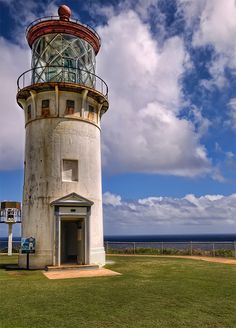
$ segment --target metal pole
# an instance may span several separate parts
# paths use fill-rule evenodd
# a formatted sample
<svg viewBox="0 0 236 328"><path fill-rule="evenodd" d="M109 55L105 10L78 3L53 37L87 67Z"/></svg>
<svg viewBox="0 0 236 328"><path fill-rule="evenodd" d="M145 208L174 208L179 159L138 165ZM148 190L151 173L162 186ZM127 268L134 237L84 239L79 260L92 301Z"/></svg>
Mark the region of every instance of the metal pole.
<svg viewBox="0 0 236 328"><path fill-rule="evenodd" d="M234 255L236 259L236 241L234 241Z"/></svg>
<svg viewBox="0 0 236 328"><path fill-rule="evenodd" d="M27 270L29 270L29 253L27 253Z"/></svg>
<svg viewBox="0 0 236 328"><path fill-rule="evenodd" d="M109 241L107 241L106 244L106 253L108 254L109 245Z"/></svg>
<svg viewBox="0 0 236 328"><path fill-rule="evenodd" d="M133 253L135 256L135 242L133 242Z"/></svg>
<svg viewBox="0 0 236 328"><path fill-rule="evenodd" d="M12 223L8 223L8 256L11 256L12 254L12 228L13 224Z"/></svg>
<svg viewBox="0 0 236 328"><path fill-rule="evenodd" d="M192 241L190 241L190 254L192 257L193 252Z"/></svg>
<svg viewBox="0 0 236 328"><path fill-rule="evenodd" d="M161 242L161 253L163 256L164 247L163 242Z"/></svg>
<svg viewBox="0 0 236 328"><path fill-rule="evenodd" d="M213 243L212 245L213 249L212 247L213 253L214 258L215 256L215 244Z"/></svg>

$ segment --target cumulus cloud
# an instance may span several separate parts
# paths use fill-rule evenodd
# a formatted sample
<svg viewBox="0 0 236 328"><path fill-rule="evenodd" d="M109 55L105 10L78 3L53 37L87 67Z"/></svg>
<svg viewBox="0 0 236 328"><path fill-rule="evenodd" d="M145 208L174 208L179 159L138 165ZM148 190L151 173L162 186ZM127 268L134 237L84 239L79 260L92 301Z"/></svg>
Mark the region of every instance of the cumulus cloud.
<svg viewBox="0 0 236 328"><path fill-rule="evenodd" d="M236 98L231 98L231 99L228 104L229 110L228 117L229 115L230 120L229 124L231 128L235 131L236 131Z"/></svg>
<svg viewBox="0 0 236 328"><path fill-rule="evenodd" d="M168 38L160 45L151 33L149 25L141 20L139 15L132 10L121 11L117 14L110 11L107 25L98 27L98 32L102 35L103 46L98 59L98 74L108 82L110 89L110 111L104 116L103 125L103 161L105 169L113 173L122 172L137 172L169 174L191 176L208 173L212 170L206 149L201 143L200 139L203 133L207 128L206 120L195 113L195 120L198 116L198 125L203 127L196 130L196 121L180 116L181 109L184 103L181 80L182 76L191 64L182 37L176 36ZM14 98L16 77L23 71L29 67L30 61L27 50L1 38L1 78L9 84L6 92L1 91L2 107L4 114L4 127L0 132L2 153L0 169L16 168L22 162L23 144L23 115L16 106ZM27 14L30 20L34 19L35 12L39 13L42 9L41 5L30 0L17 17L15 17L17 6L14 6L14 2L8 2L12 15L20 23ZM147 6L141 6L140 0L136 5L143 17L153 5L153 1L149 1ZM55 1L46 3L45 11L55 11ZM11 138L8 137L9 132L6 125L14 122L14 132L11 130ZM5 108L11 108L8 112ZM19 5L24 2L19 1Z"/></svg>
<svg viewBox="0 0 236 328"><path fill-rule="evenodd" d="M32 1L25 2L21 0L16 3L15 1L10 1L0 0L0 4L2 2L8 5L12 16L17 22L19 30L14 30L15 37L20 38L14 41L10 41L0 36L0 66L1 76L0 78L2 86L0 90L1 107L0 108L1 121L0 136L0 170L8 170L21 168L23 165L24 139L24 117L22 109L16 104L16 100L15 98L17 90L16 82L18 77L25 71L30 68L30 64L31 60L30 55L30 50L26 45L24 34L24 30L27 23L36 18L35 12L41 8L48 12L52 13L55 9L54 1L44 5Z"/></svg>
<svg viewBox="0 0 236 328"><path fill-rule="evenodd" d="M23 166L24 131L23 112L21 108L17 106L15 97L17 89L16 88L16 82L17 78L22 72L28 68L29 58L29 52L17 45L15 45L0 37L0 50L1 48L0 57L1 84L2 86L0 92L1 104L0 111L1 117L0 140L0 170L16 169Z"/></svg>
<svg viewBox="0 0 236 328"><path fill-rule="evenodd" d="M194 29L192 44L195 47L205 47L209 46L213 48L214 52L212 56L212 61L208 66L209 72L212 78L211 80L203 80L202 85L208 89L210 89L215 86L221 88L225 86L227 82L227 78L225 76L225 68L228 67L234 72L236 68L236 61L235 57L236 45L235 39L236 29L236 22L235 18L236 12L236 4L234 0L220 1L222 0L201 0L197 1L187 0L179 0L180 7L184 14L187 26Z"/></svg>
<svg viewBox="0 0 236 328"><path fill-rule="evenodd" d="M111 205L115 207L121 205L121 196L117 195L115 195L109 192L105 192L103 195L103 204L107 205Z"/></svg>
<svg viewBox="0 0 236 328"><path fill-rule="evenodd" d="M200 135L195 130L194 123L187 119L178 117L184 101L182 91L181 78L189 63L189 57L181 37L176 36L169 38L160 46L152 36L148 26L142 22L137 14L133 10L128 10L110 18L107 25L97 29L103 40L103 47L98 60L98 73L107 81L110 88L110 111L103 117L103 162L106 170L113 172L137 172L171 174L192 176L210 171L210 164L205 147L200 142Z"/></svg>
<svg viewBox="0 0 236 328"><path fill-rule="evenodd" d="M151 197L130 201L123 200L117 195L113 195L114 199L119 198L120 205L116 207L111 204L104 203L105 234L141 234L178 233L231 233L236 227L236 193L229 196L217 195L207 195L199 197L189 194L182 198L162 197ZM111 193L108 194L111 198Z"/></svg>

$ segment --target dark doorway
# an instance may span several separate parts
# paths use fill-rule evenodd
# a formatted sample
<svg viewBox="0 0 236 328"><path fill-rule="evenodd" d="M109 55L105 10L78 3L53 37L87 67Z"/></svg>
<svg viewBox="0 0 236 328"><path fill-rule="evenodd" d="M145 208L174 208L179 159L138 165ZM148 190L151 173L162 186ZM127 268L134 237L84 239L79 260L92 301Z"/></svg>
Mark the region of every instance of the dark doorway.
<svg viewBox="0 0 236 328"><path fill-rule="evenodd" d="M84 255L84 222L81 220L62 220L61 223L61 263L63 264L67 263L76 264L85 264L84 261L85 256Z"/></svg>

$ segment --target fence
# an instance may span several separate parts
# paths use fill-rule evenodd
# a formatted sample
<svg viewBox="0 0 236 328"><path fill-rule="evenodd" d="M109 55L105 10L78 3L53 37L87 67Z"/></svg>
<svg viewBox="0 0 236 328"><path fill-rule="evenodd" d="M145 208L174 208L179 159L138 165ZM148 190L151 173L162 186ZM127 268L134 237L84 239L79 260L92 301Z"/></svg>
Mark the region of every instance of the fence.
<svg viewBox="0 0 236 328"><path fill-rule="evenodd" d="M0 239L0 253L7 253L8 251L8 241L6 240L1 241ZM12 249L13 253L18 253L21 245L21 243L18 239L17 241L13 241L12 244Z"/></svg>
<svg viewBox="0 0 236 328"><path fill-rule="evenodd" d="M105 241L104 245L105 247L106 254L119 254L146 255L191 255L209 256L230 257L236 257L236 241L230 242L167 242L117 242ZM7 252L7 241L0 241L0 252ZM13 252L18 252L20 247L20 241L13 241Z"/></svg>
<svg viewBox="0 0 236 328"><path fill-rule="evenodd" d="M107 254L130 254L163 255L191 255L208 256L231 257L236 257L236 241L230 242L171 242L117 242L105 241L105 249Z"/></svg>

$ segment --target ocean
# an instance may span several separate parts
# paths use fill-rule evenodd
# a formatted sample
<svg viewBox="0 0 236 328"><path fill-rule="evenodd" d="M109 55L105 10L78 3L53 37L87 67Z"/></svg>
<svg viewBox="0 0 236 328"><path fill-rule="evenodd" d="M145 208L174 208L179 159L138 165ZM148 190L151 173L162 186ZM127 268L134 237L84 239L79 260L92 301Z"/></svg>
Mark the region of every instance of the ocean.
<svg viewBox="0 0 236 328"><path fill-rule="evenodd" d="M236 241L236 233L234 234L171 234L149 235L129 235L121 236L109 235L111 236L105 235L104 237L105 243L106 241L113 242L191 242L189 241L198 242L229 242Z"/></svg>
<svg viewBox="0 0 236 328"><path fill-rule="evenodd" d="M162 242L191 242L189 241L196 242L231 242L236 241L236 234L179 234L161 234L159 235L122 235L124 236L118 235L104 235L104 241L107 242ZM7 247L7 237L0 237L0 248L4 248ZM13 237L13 245L19 245L21 237Z"/></svg>

